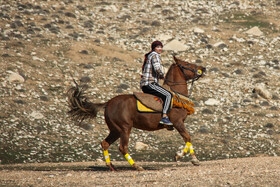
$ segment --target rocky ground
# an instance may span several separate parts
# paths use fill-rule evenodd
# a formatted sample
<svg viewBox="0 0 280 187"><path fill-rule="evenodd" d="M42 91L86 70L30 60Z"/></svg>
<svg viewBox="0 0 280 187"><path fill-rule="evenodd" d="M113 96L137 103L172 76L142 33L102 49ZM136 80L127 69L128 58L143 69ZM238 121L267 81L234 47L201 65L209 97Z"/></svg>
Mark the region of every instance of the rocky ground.
<svg viewBox="0 0 280 187"><path fill-rule="evenodd" d="M280 180L280 157L252 157L248 158L242 158L219 160L202 162L202 165L197 167L185 162L143 162L139 163L147 170L139 172L131 169L128 163L120 162L114 162L118 168L118 172L107 172L107 169L102 162L86 162L64 163L41 163L4 165L0 166L0 186L77 186L175 186L198 186L245 186L265 186L270 187L275 186L279 186Z"/></svg>
<svg viewBox="0 0 280 187"><path fill-rule="evenodd" d="M207 76L195 83L192 99L196 105L194 114L188 117L185 124L192 137L194 148L198 158L203 161L229 158L263 156L280 156L280 122L279 116L280 72L279 68L280 50L280 33L279 28L280 0L266 1L256 0L250 1L242 0L182 1L101 1L43 0L39 1L5 0L0 3L0 87L0 159L2 164L17 163L96 161L103 158L100 142L109 134L101 112L95 121L87 121L78 127L67 116L66 90L73 84L71 75L82 84L88 85L87 94L93 102L104 102L117 95L140 91L139 86L143 56L150 48L150 43L157 39L162 41L166 47L162 57L166 70L172 62L172 54L176 54L178 58L207 67L208 71ZM155 132L148 132L134 129L131 135L129 151L135 161L173 161L174 153L183 148L184 142L177 132L163 130ZM110 148L111 159L119 161L125 160L118 150L118 142ZM140 142L146 145L142 149L136 146ZM185 161L190 160L186 156Z"/></svg>

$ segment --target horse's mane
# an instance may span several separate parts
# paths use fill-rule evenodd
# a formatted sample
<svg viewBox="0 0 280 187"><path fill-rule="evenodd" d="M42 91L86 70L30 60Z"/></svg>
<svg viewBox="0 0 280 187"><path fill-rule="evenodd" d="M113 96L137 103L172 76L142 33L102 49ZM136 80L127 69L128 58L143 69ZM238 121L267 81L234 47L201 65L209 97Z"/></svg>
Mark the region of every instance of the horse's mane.
<svg viewBox="0 0 280 187"><path fill-rule="evenodd" d="M164 83L165 84L167 83L166 79L167 81L167 76L168 78L173 67L174 66L177 64L173 63L172 63L169 68L165 76Z"/></svg>

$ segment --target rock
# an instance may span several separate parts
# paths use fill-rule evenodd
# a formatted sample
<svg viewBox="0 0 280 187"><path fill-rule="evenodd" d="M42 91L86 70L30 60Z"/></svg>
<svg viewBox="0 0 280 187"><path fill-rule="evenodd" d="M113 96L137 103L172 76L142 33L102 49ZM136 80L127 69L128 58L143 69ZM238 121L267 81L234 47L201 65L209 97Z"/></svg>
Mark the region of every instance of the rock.
<svg viewBox="0 0 280 187"><path fill-rule="evenodd" d="M186 45L179 41L175 39L173 40L164 46L164 50L169 50L178 52L181 51L186 51L188 48Z"/></svg>
<svg viewBox="0 0 280 187"><path fill-rule="evenodd" d="M119 10L115 5L111 5L107 8L110 8L114 13L115 11L115 13L119 11Z"/></svg>
<svg viewBox="0 0 280 187"><path fill-rule="evenodd" d="M25 80L22 76L17 73L13 73L8 77L8 81L11 82L18 82L23 83Z"/></svg>
<svg viewBox="0 0 280 187"><path fill-rule="evenodd" d="M44 115L37 111L33 111L29 116L32 118L37 119L43 119L44 117Z"/></svg>
<svg viewBox="0 0 280 187"><path fill-rule="evenodd" d="M205 105L212 106L216 106L220 104L220 102L218 100L211 98L209 99L206 101L205 100Z"/></svg>
<svg viewBox="0 0 280 187"><path fill-rule="evenodd" d="M253 93L255 93L264 98L269 100L270 99L272 98L272 94L267 90L264 84L260 83L261 84L257 84L253 90Z"/></svg>
<svg viewBox="0 0 280 187"><path fill-rule="evenodd" d="M263 101L259 103L261 104L259 105L264 106L269 106L269 103L267 101Z"/></svg>
<svg viewBox="0 0 280 187"><path fill-rule="evenodd" d="M264 126L267 128L273 128L275 126L271 123L268 123Z"/></svg>
<svg viewBox="0 0 280 187"><path fill-rule="evenodd" d="M123 90L119 88L116 90L116 93L123 93Z"/></svg>
<svg viewBox="0 0 280 187"><path fill-rule="evenodd" d="M248 103L253 102L249 99L244 99L243 101L244 103Z"/></svg>
<svg viewBox="0 0 280 187"><path fill-rule="evenodd" d="M269 109L271 110L278 111L279 110L278 107L274 106L273 106Z"/></svg>
<svg viewBox="0 0 280 187"><path fill-rule="evenodd" d="M220 49L227 48L227 46L224 42L220 41L222 42L218 42L213 45L215 47L222 48Z"/></svg>
<svg viewBox="0 0 280 187"><path fill-rule="evenodd" d="M198 131L199 132L203 134L205 134L209 133L209 129L204 125L203 126L202 125Z"/></svg>
<svg viewBox="0 0 280 187"><path fill-rule="evenodd" d="M193 32L196 33L201 34L205 32L204 30L197 27L195 27L194 29L193 27Z"/></svg>
<svg viewBox="0 0 280 187"><path fill-rule="evenodd" d="M70 12L66 12L65 15L65 16L73 18L76 18L76 15L74 13Z"/></svg>
<svg viewBox="0 0 280 187"><path fill-rule="evenodd" d="M48 97L46 96L40 96L40 99L43 101L49 101Z"/></svg>
<svg viewBox="0 0 280 187"><path fill-rule="evenodd" d="M82 50L78 52L82 53L81 54L89 55L88 54L90 53L86 50Z"/></svg>
<svg viewBox="0 0 280 187"><path fill-rule="evenodd" d="M85 76L81 78L80 81L80 82L87 83L91 82L91 78L87 76Z"/></svg>
<svg viewBox="0 0 280 187"><path fill-rule="evenodd" d="M201 79L200 82L201 83L209 84L211 81L211 79L207 78L203 78L205 79Z"/></svg>
<svg viewBox="0 0 280 187"><path fill-rule="evenodd" d="M278 96L276 95L272 95L272 99L275 100L280 100Z"/></svg>
<svg viewBox="0 0 280 187"><path fill-rule="evenodd" d="M130 87L126 84L121 84L117 87L120 89L128 89Z"/></svg>
<svg viewBox="0 0 280 187"><path fill-rule="evenodd" d="M141 142L136 142L135 147L136 151L145 150L147 150L149 146L148 145Z"/></svg>
<svg viewBox="0 0 280 187"><path fill-rule="evenodd" d="M219 69L216 67L214 67L210 69L209 72L219 72Z"/></svg>
<svg viewBox="0 0 280 187"><path fill-rule="evenodd" d="M263 32L256 26L246 31L245 33L250 35L259 36L263 35Z"/></svg>
<svg viewBox="0 0 280 187"><path fill-rule="evenodd" d="M92 28L94 25L93 21L89 20L83 23L85 24L83 26L86 28Z"/></svg>
<svg viewBox="0 0 280 187"><path fill-rule="evenodd" d="M170 35L165 34L161 34L158 36L158 40L161 41L166 41L172 39L172 36Z"/></svg>
<svg viewBox="0 0 280 187"><path fill-rule="evenodd" d="M239 75L242 74L243 74L243 70L239 69L238 69L234 71L234 73Z"/></svg>
<svg viewBox="0 0 280 187"><path fill-rule="evenodd" d="M18 99L19 100L14 100L15 103L20 104L26 104L26 102L22 100Z"/></svg>
<svg viewBox="0 0 280 187"><path fill-rule="evenodd" d="M83 122L81 123L79 123L78 126L86 130L92 130L93 128L94 127L90 124Z"/></svg>
<svg viewBox="0 0 280 187"><path fill-rule="evenodd" d="M82 67L85 69L93 69L93 65L89 64L86 64Z"/></svg>
<svg viewBox="0 0 280 187"><path fill-rule="evenodd" d="M212 113L214 112L209 109L203 109L202 112L204 114L214 114Z"/></svg>
<svg viewBox="0 0 280 187"><path fill-rule="evenodd" d="M104 161L102 159L98 158L97 157L96 162L103 163Z"/></svg>
<svg viewBox="0 0 280 187"><path fill-rule="evenodd" d="M158 21L153 21L151 24L151 26L156 26L157 27L161 26L161 23Z"/></svg>

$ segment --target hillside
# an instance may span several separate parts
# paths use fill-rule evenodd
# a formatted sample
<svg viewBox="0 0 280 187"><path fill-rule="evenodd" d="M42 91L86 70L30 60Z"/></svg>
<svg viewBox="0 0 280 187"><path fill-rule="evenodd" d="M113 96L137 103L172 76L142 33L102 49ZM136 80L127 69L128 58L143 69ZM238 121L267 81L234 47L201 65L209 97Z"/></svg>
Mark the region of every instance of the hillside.
<svg viewBox="0 0 280 187"><path fill-rule="evenodd" d="M192 141L198 158L203 161L229 158L263 156L280 156L280 117L279 113L280 103L280 71L279 67L280 53L280 32L279 28L280 2L276 0L268 1L254 0L249 2L239 0L186 1L133 1L128 0L112 1L96 1L48 0L32 1L16 0L0 2L0 67L0 159L2 164L13 163L57 162L95 161L103 158L100 143L109 134L101 111L95 121L86 121L79 127L66 115L68 110L66 93L73 83L71 75L80 83L88 86L87 94L92 102L104 102L120 94L129 94L135 91L140 91L139 84L143 55L150 50L150 43L156 39L171 47L161 55L166 69L172 64L172 54L183 60L207 67L207 76L195 83L192 99L196 105L194 114L188 117L185 124L192 137ZM183 147L184 142L177 132L164 130L153 132L149 132L133 129L130 139L130 153L136 161L173 161L174 153ZM114 143L109 150L112 160L123 161L123 157L118 150L118 143ZM136 141L148 145L146 150L135 150ZM171 45L174 41L178 42L181 48ZM188 161L188 156L182 161Z"/></svg>

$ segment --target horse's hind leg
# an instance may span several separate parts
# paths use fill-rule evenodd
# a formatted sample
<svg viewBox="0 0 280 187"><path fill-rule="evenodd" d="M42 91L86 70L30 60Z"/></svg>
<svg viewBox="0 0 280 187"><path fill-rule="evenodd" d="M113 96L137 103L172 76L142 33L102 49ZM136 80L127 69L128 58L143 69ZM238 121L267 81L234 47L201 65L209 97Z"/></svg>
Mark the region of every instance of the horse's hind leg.
<svg viewBox="0 0 280 187"><path fill-rule="evenodd" d="M131 157L128 152L128 146L130 130L126 130L128 131L124 131L121 133L120 140L120 145L119 149L120 151L125 157L132 167L139 171L143 171L144 169L140 166L139 166L135 163Z"/></svg>
<svg viewBox="0 0 280 187"><path fill-rule="evenodd" d="M175 127L180 134L183 138L185 142L185 146L181 153L176 153L175 158L176 162L178 160L189 152L192 158L191 163L192 161L192 164L197 166L201 164L200 163L198 159L197 159L193 149L193 147L191 143L191 138L184 125L184 123L179 124L181 125L176 125Z"/></svg>
<svg viewBox="0 0 280 187"><path fill-rule="evenodd" d="M106 163L106 167L107 166L109 167L111 171L115 171L115 169L110 160L110 159L108 151L109 146L113 143L120 137L120 133L117 131L111 131L109 135L103 140L101 144L103 151Z"/></svg>

